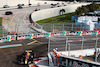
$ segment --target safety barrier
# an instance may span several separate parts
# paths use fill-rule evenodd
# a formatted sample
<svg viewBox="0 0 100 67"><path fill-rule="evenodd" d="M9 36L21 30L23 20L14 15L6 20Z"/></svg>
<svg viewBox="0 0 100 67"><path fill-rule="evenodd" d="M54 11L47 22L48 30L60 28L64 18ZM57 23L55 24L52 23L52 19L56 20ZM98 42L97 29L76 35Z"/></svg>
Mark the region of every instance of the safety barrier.
<svg viewBox="0 0 100 67"><path fill-rule="evenodd" d="M0 43L6 42L10 42L17 39L14 37L16 36L13 35L9 36L0 38Z"/></svg>
<svg viewBox="0 0 100 67"><path fill-rule="evenodd" d="M87 35L85 36L94 35L99 35L100 33L100 31L91 31L87 32L83 31L79 31L73 32L74 31L69 32L65 31L66 32L56 32L46 33L42 33L30 34L16 35L8 35L10 36L0 38L0 43L13 41L14 40L21 40L30 39L37 38L50 37L63 36L83 36Z"/></svg>
<svg viewBox="0 0 100 67"><path fill-rule="evenodd" d="M87 61L85 60L80 59L71 57L63 56L61 56L59 57L60 63L59 67L100 67L100 63Z"/></svg>
<svg viewBox="0 0 100 67"><path fill-rule="evenodd" d="M60 12L63 8L65 10L64 15L66 13L70 13L75 11L77 8L77 7L81 7L80 6L89 4L91 3L79 3L75 4L71 4L73 5L69 4L66 6L61 7L57 8L49 9L51 8L44 10L42 10L35 12L31 14L31 18L34 22L48 18L60 15ZM73 9L73 7L74 7L74 8Z"/></svg>

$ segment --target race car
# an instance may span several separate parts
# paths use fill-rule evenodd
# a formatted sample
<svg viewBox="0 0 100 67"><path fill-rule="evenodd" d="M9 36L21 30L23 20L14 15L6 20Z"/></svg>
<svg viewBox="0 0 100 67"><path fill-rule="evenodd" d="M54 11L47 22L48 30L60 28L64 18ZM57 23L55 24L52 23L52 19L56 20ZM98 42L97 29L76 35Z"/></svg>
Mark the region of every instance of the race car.
<svg viewBox="0 0 100 67"><path fill-rule="evenodd" d="M32 51L33 50L26 50L22 55L18 56L18 63L22 65L24 65L33 64L34 54Z"/></svg>

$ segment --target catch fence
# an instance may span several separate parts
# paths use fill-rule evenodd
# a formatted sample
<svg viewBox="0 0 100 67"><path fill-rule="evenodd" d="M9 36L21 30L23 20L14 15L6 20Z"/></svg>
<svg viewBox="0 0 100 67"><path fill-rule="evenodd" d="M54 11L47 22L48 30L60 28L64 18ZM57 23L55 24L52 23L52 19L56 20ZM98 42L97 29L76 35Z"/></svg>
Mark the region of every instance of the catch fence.
<svg viewBox="0 0 100 67"><path fill-rule="evenodd" d="M57 32L68 31L72 32L81 31L90 31L88 30L84 30L87 28L85 27L84 29L84 24L81 24L77 26L76 25L75 23L55 23L51 24L53 23L49 23L39 24L36 23L32 24L27 25L29 26L17 25L17 24L14 26L9 26L9 24L6 28L6 26L3 27L2 25L0 28L2 33L0 33L0 35L5 36L11 34L17 34L15 33L22 34L29 34L34 33L32 34L37 33L44 33L44 31L49 33L52 32L50 33L54 32L52 33ZM94 31L94 30L93 29L93 31Z"/></svg>
<svg viewBox="0 0 100 67"><path fill-rule="evenodd" d="M61 22L63 23L43 23L45 24L42 23L40 24L44 30L46 30L48 32L52 32L65 31L83 31L87 28L85 27L84 29L84 25L86 24L81 24L77 26L75 23L65 23Z"/></svg>
<svg viewBox="0 0 100 67"><path fill-rule="evenodd" d="M100 35L96 36L96 35L92 36L63 36L53 37L49 37L48 48L48 52L52 52L54 50L52 49L58 48L59 51L63 51L74 50L80 50L94 48L100 48Z"/></svg>

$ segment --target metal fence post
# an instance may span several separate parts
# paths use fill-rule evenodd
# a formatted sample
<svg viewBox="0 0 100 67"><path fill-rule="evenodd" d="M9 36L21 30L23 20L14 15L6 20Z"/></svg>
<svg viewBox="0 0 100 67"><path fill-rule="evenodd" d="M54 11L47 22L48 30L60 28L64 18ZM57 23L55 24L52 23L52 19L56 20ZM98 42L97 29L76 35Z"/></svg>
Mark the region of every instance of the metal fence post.
<svg viewBox="0 0 100 67"><path fill-rule="evenodd" d="M82 35L82 43L81 50L83 50L84 41L84 37Z"/></svg>
<svg viewBox="0 0 100 67"><path fill-rule="evenodd" d="M70 56L70 43L68 43L69 47L68 52L68 56Z"/></svg>
<svg viewBox="0 0 100 67"><path fill-rule="evenodd" d="M84 32L84 26L82 27L83 29Z"/></svg>
<svg viewBox="0 0 100 67"><path fill-rule="evenodd" d="M54 27L54 23L53 26L52 31L53 33Z"/></svg>
<svg viewBox="0 0 100 67"><path fill-rule="evenodd" d="M97 44L98 38L96 34L96 39L95 50L95 62L97 62Z"/></svg>
<svg viewBox="0 0 100 67"><path fill-rule="evenodd" d="M82 23L80 26L80 31L82 31L81 27L82 29Z"/></svg>
<svg viewBox="0 0 100 67"><path fill-rule="evenodd" d="M17 36L19 32L18 33L19 25L17 25Z"/></svg>
<svg viewBox="0 0 100 67"><path fill-rule="evenodd" d="M54 19L52 17L52 23Z"/></svg>
<svg viewBox="0 0 100 67"><path fill-rule="evenodd" d="M2 26L2 35L4 38L4 26Z"/></svg>
<svg viewBox="0 0 100 67"><path fill-rule="evenodd" d="M64 31L64 25L63 23L63 27L62 31Z"/></svg>
<svg viewBox="0 0 100 67"><path fill-rule="evenodd" d="M31 32L31 28L28 29L28 34L32 33Z"/></svg>
<svg viewBox="0 0 100 67"><path fill-rule="evenodd" d="M73 31L73 24L72 22L72 27L71 31Z"/></svg>
<svg viewBox="0 0 100 67"><path fill-rule="evenodd" d="M67 47L68 41L68 37L66 35L66 44L65 51L67 51Z"/></svg>
<svg viewBox="0 0 100 67"><path fill-rule="evenodd" d="M49 36L48 45L48 54L50 50L50 38Z"/></svg>
<svg viewBox="0 0 100 67"><path fill-rule="evenodd" d="M16 28L17 26L16 24L15 26L15 32L17 32Z"/></svg>
<svg viewBox="0 0 100 67"><path fill-rule="evenodd" d="M42 34L43 25L41 27L41 32Z"/></svg>

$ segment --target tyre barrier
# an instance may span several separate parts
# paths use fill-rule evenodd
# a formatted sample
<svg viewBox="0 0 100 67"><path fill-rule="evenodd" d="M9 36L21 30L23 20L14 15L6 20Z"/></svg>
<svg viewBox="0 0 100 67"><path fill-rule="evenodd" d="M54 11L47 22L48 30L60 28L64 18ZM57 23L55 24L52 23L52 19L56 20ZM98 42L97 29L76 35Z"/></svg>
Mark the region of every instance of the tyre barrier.
<svg viewBox="0 0 100 67"><path fill-rule="evenodd" d="M67 35L74 36L78 36L91 35L99 35L100 33L100 31L91 31L87 32L83 31L78 31L74 32L74 31L69 32L65 31L66 32L56 32L46 33L42 33L30 34L16 35L10 35L5 37L1 37L0 39L0 43L6 42L10 42L14 40L20 40L29 39L38 38L49 37L62 36L69 36Z"/></svg>

